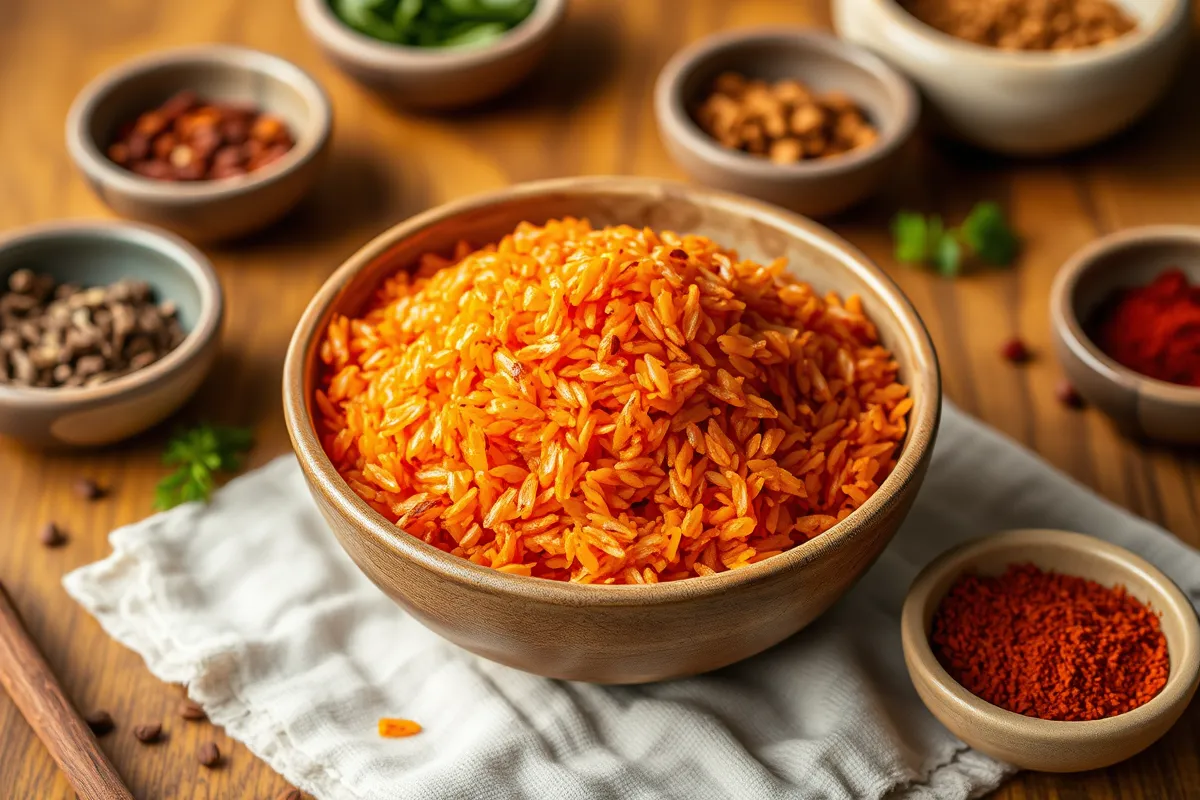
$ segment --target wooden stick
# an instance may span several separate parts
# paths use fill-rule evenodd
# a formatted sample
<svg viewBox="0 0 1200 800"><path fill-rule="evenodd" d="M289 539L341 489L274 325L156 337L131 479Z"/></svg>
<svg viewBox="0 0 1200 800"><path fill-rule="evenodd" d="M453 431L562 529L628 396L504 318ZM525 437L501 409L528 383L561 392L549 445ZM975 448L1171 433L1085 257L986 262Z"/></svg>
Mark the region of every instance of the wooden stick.
<svg viewBox="0 0 1200 800"><path fill-rule="evenodd" d="M73 707L25 628L5 588L0 583L0 681L74 788L78 796L90 800L134 800L87 726Z"/></svg>

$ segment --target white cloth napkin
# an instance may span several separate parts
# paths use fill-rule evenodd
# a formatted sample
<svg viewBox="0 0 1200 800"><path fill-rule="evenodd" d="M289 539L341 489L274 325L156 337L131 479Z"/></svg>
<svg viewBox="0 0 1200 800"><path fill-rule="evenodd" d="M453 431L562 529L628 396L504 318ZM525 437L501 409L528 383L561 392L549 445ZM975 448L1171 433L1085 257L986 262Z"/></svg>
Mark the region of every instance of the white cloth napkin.
<svg viewBox="0 0 1200 800"><path fill-rule="evenodd" d="M995 788L1012 769L963 745L926 711L909 682L902 658L898 621L903 595L919 568L949 546L969 537L1011 527L1060 527L1093 533L1136 551L1168 572L1200 606L1200 555L1166 533L1097 497L1000 435L948 406L928 478L902 531L860 583L815 625L758 657L702 677L638 687L604 687L542 679L477 658L437 637L407 616L365 579L340 549L310 501L294 458L284 457L227 485L209 506L189 505L115 531L112 556L67 575L64 586L119 641L139 653L159 679L182 683L218 724L297 786L324 800L391 800L395 798L895 798L966 798ZM416 719L425 732L407 739L381 740L375 726L382 715Z"/></svg>

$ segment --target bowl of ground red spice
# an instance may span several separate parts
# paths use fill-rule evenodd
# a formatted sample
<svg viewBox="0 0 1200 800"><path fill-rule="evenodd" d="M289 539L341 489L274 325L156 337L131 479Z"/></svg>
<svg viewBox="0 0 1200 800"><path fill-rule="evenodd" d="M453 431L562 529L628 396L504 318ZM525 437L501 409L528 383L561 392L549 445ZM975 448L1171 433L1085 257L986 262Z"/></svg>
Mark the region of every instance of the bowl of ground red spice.
<svg viewBox="0 0 1200 800"><path fill-rule="evenodd" d="M1195 693L1200 676L1200 622L1186 595L1156 567L1133 553L1090 535L1052 530L1021 530L992 534L956 547L934 560L917 576L904 603L901 626L905 661L915 688L930 711L959 738L976 749L1025 769L1066 773L1100 768L1128 758L1156 741L1175 723Z"/></svg>
<svg viewBox="0 0 1200 800"><path fill-rule="evenodd" d="M1135 436L1183 445L1200 445L1200 228L1187 226L1155 226L1130 229L1097 240L1077 253L1058 272L1051 293L1051 318L1057 354L1072 383L1086 400L1109 415L1123 431Z"/></svg>
<svg viewBox="0 0 1200 800"><path fill-rule="evenodd" d="M332 126L332 109L324 91L306 72L280 57L246 48L206 44L158 53L117 67L92 81L73 102L66 124L67 145L74 162L100 199L121 215L160 225L198 241L230 239L263 227L282 216L304 197L317 177L327 152Z"/></svg>
<svg viewBox="0 0 1200 800"><path fill-rule="evenodd" d="M1181 62L1190 33L1191 15L1186 0L847 0L833 0L833 22L840 35L883 56L917 84L942 130L987 149L1014 155L1050 155L1080 148L1112 135L1140 118L1163 94Z"/></svg>

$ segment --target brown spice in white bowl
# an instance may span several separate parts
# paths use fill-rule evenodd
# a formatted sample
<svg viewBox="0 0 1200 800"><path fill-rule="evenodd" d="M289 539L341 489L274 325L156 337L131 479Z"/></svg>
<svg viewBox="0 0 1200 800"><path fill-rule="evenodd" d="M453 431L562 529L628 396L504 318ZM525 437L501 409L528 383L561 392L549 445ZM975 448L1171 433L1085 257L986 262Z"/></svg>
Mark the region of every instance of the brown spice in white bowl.
<svg viewBox="0 0 1200 800"><path fill-rule="evenodd" d="M878 132L855 101L841 91L819 93L797 80L781 80L774 83L748 78L736 72L724 72L716 78L712 91L696 109L695 118L700 127L725 147L767 157L773 162L783 164L832 156L874 143L878 138Z"/></svg>
<svg viewBox="0 0 1200 800"><path fill-rule="evenodd" d="M1047 50L1070 50L1096 46L1125 35L1137 27L1136 22L1119 5L1108 0L901 0L901 5L911 14L926 24L952 36L977 44L1008 50L1042 51Z"/></svg>

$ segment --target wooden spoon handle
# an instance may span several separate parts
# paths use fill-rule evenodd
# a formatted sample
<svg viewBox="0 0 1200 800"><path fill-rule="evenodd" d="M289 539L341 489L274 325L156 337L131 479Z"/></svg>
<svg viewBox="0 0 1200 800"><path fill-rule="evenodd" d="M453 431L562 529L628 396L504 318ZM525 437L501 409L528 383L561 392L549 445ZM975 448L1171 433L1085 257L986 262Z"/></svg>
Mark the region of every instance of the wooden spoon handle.
<svg viewBox="0 0 1200 800"><path fill-rule="evenodd" d="M0 681L81 798L92 800L134 800L92 734L64 694L61 687L23 625L6 590L0 583Z"/></svg>

